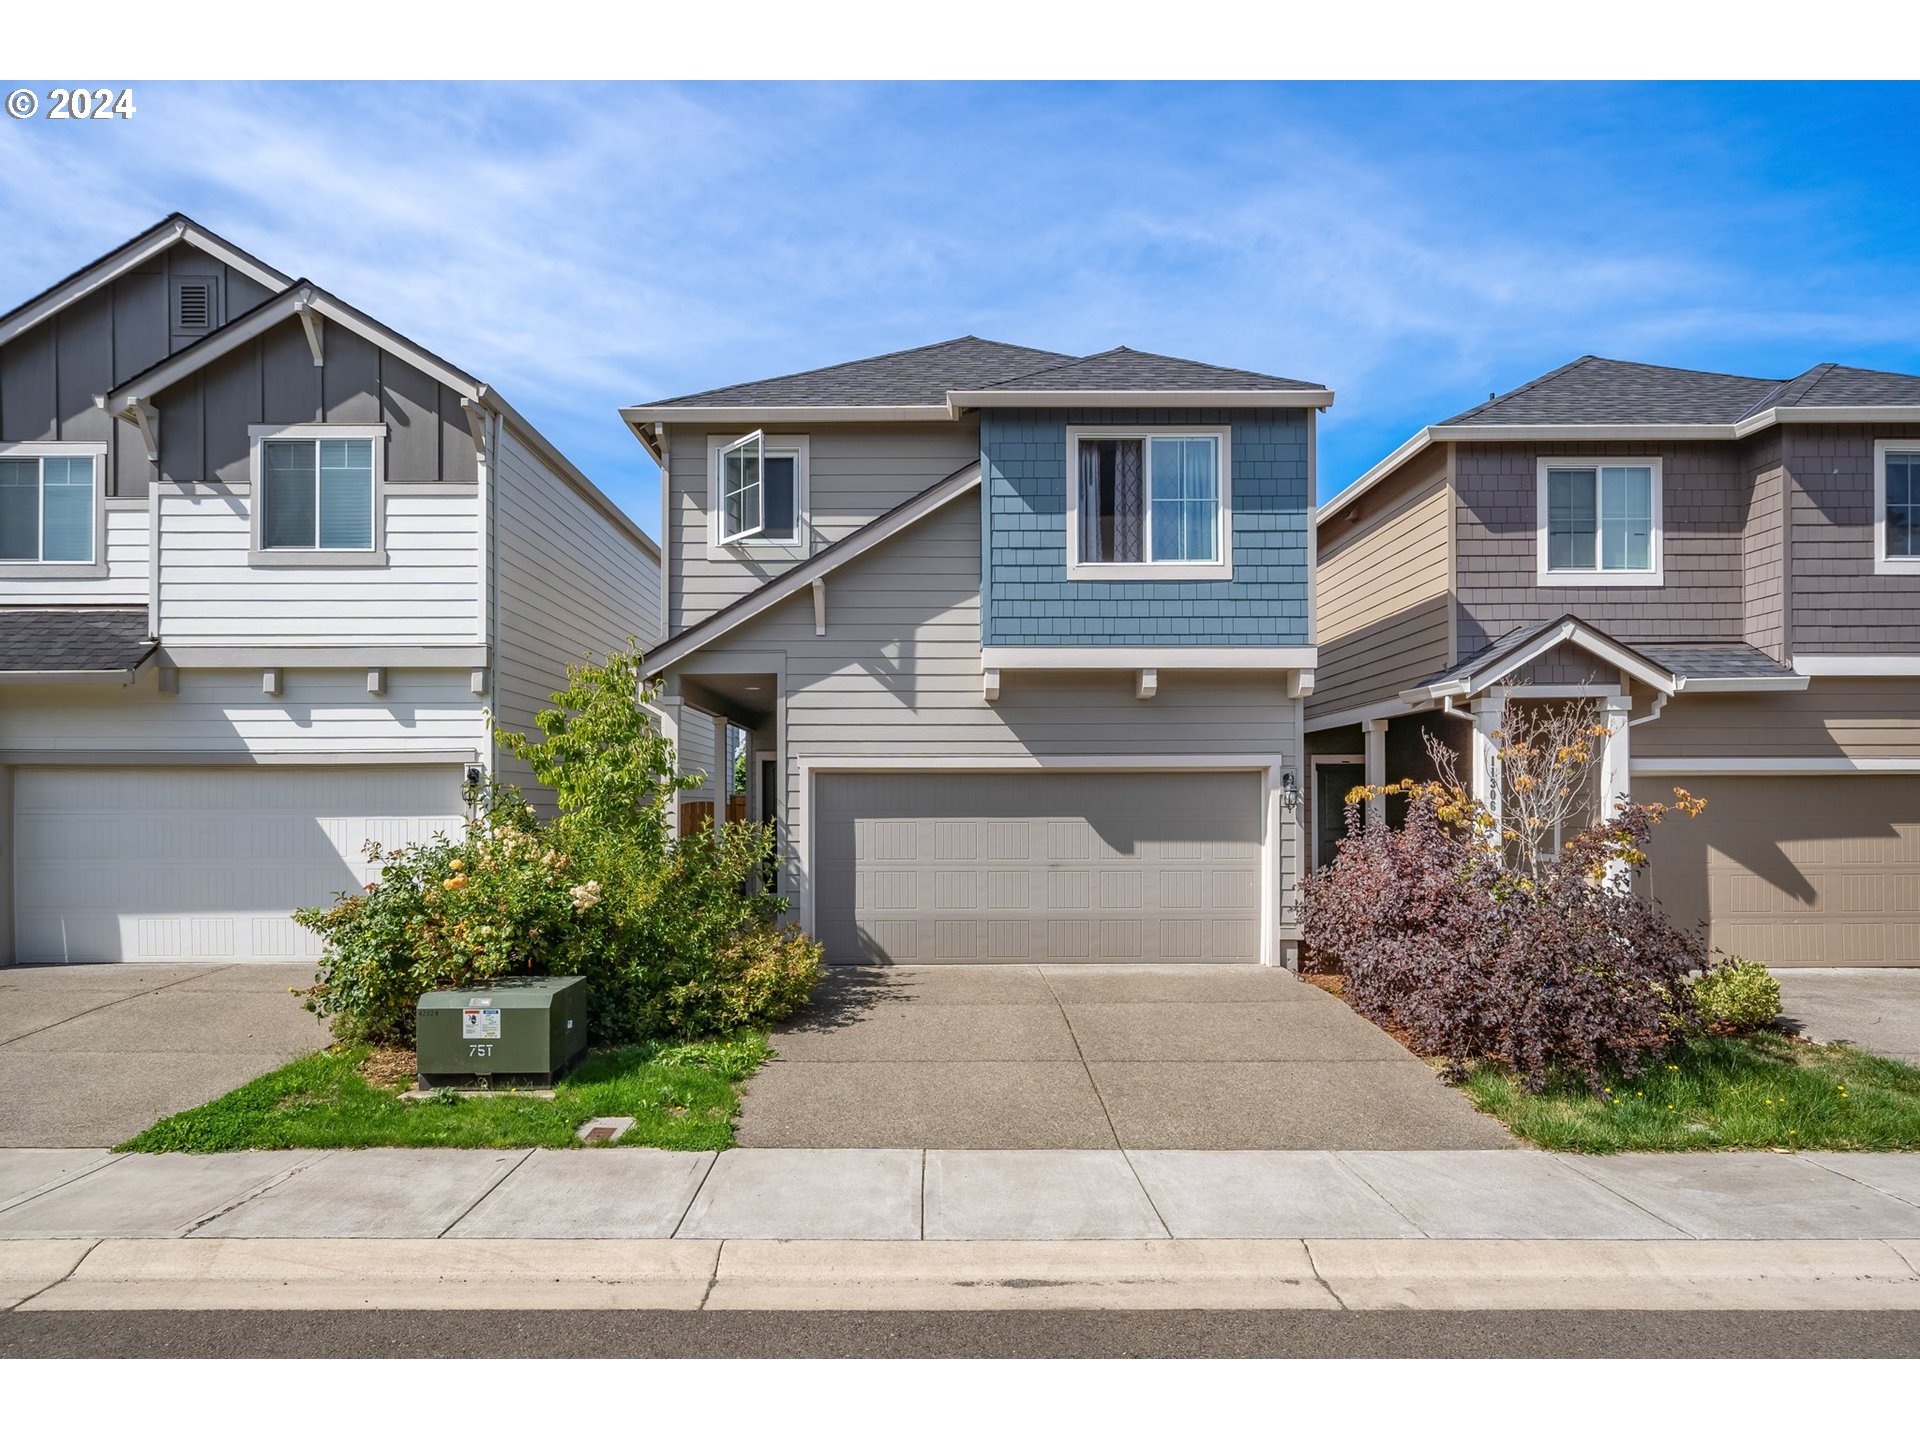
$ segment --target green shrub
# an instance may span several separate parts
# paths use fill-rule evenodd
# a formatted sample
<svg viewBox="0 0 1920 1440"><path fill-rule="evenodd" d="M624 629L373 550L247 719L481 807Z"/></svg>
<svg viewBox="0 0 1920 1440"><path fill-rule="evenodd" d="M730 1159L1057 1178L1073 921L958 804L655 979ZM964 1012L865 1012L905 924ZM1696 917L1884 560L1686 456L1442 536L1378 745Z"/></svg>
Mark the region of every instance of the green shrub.
<svg viewBox="0 0 1920 1440"><path fill-rule="evenodd" d="M1727 1031L1744 1032L1771 1027L1783 1011L1781 993L1777 980L1759 963L1735 956L1706 970L1692 982L1694 1001L1703 1025Z"/></svg>
<svg viewBox="0 0 1920 1440"><path fill-rule="evenodd" d="M499 738L557 798L559 814L544 823L510 786L472 795L475 814L460 835L368 854L383 862L380 880L324 909L302 909L294 918L323 937L324 952L307 1007L328 1018L341 1039L399 1045L412 1043L416 1000L425 989L468 986L507 974L581 974L588 979L591 1037L599 1045L672 1037L689 1038L775 1022L803 1003L819 976L820 947L793 928L775 928L785 902L757 883L772 849L770 827L738 822L674 838L668 821L679 791L700 782L675 770L673 750L635 700L643 697L638 654L629 649L600 666L574 668L554 710L541 713L542 741L504 734Z"/></svg>

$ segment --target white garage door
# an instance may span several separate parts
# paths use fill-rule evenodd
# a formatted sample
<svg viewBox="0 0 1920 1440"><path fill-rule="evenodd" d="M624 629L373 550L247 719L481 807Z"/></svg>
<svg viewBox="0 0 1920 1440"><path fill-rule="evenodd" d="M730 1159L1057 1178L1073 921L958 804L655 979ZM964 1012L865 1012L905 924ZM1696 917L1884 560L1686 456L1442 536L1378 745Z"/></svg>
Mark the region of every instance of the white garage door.
<svg viewBox="0 0 1920 1440"><path fill-rule="evenodd" d="M357 889L375 874L360 852L369 838L390 846L456 831L464 815L459 767L82 768L23 768L15 772L14 836L16 953L21 962L187 960L262 961L311 959L319 953L317 939L288 918L297 907L326 904L338 891Z"/></svg>
<svg viewBox="0 0 1920 1440"><path fill-rule="evenodd" d="M816 781L818 872L817 926L829 963L1251 963L1259 959L1261 821L1259 777L1232 773L889 774L825 774Z"/></svg>

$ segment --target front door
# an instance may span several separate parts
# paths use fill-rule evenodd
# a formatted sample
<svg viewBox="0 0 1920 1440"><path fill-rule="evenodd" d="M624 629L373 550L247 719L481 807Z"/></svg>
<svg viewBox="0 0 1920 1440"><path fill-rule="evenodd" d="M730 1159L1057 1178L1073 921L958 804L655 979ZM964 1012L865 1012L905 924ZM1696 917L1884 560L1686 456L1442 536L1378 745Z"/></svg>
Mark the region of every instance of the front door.
<svg viewBox="0 0 1920 1440"><path fill-rule="evenodd" d="M1345 797L1352 789L1365 783L1365 763L1326 763L1315 767L1315 868L1323 868L1333 863L1337 855L1337 842L1348 834Z"/></svg>

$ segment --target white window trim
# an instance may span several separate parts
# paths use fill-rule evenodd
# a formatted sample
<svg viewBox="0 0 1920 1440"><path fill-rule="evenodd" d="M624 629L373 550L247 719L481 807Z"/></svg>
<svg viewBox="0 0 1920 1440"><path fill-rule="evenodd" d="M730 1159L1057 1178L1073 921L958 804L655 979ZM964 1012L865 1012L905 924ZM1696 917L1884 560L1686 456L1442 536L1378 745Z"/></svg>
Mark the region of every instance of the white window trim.
<svg viewBox="0 0 1920 1440"><path fill-rule="evenodd" d="M1536 497L1536 543L1537 583L1543 587L1658 587L1664 584L1664 552L1663 465L1660 457L1609 456L1595 457L1542 457L1538 459ZM1651 475L1651 500L1650 569L1643 571L1615 570L1549 570L1548 470L1649 467ZM1596 559L1600 542L1596 530ZM1600 503L1596 488L1596 508Z"/></svg>
<svg viewBox="0 0 1920 1440"><path fill-rule="evenodd" d="M386 452L387 424L306 423L287 425L257 425L249 427L250 522L249 565L255 568L376 568L386 566ZM321 440L326 439L372 439L373 479L372 513L373 525L371 549L340 549L265 547L262 542L262 524L265 501L263 443L274 440Z"/></svg>
<svg viewBox="0 0 1920 1440"><path fill-rule="evenodd" d="M1889 556L1886 547L1886 494L1887 456L1893 452L1920 453L1920 439L1883 439L1874 442L1873 499L1874 568L1876 574L1920 574L1920 556Z"/></svg>
<svg viewBox="0 0 1920 1440"><path fill-rule="evenodd" d="M722 539L724 519L720 454L743 437L738 434L708 436L707 474L708 478L707 543L710 553L736 552L779 558L805 559L811 554L810 497L810 443L807 435L765 433L762 440L762 454L792 454L796 456L794 489L795 535L790 539L760 535L736 540ZM765 496L763 475L762 516L764 521Z"/></svg>
<svg viewBox="0 0 1920 1440"><path fill-rule="evenodd" d="M1232 444L1230 426L1138 425L1067 426L1065 453L1065 500L1067 575L1071 581L1227 581L1233 578ZM1078 518L1079 441L1086 439L1139 438L1146 441L1158 437L1212 438L1216 441L1220 472L1218 479L1219 502L1216 542L1219 559L1213 562L1155 561L1125 562L1090 562L1079 559L1080 529ZM1149 463L1145 545L1151 553L1151 479Z"/></svg>
<svg viewBox="0 0 1920 1440"><path fill-rule="evenodd" d="M28 560L0 560L0 579L80 579L105 578L108 573L106 553L106 498L108 446L103 442L71 442L33 441L0 444L0 459L92 457L93 462L94 502L93 557L89 562Z"/></svg>

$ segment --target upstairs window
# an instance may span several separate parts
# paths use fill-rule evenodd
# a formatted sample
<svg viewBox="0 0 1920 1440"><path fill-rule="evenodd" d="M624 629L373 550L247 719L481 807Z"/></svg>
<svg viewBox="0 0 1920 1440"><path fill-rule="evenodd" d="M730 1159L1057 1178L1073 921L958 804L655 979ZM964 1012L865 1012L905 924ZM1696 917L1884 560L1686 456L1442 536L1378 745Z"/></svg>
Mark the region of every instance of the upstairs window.
<svg viewBox="0 0 1920 1440"><path fill-rule="evenodd" d="M93 566L97 558L97 514L96 455L50 453L27 454L0 452L0 564Z"/></svg>
<svg viewBox="0 0 1920 1440"><path fill-rule="evenodd" d="M714 543L722 545L757 544L788 546L800 544L807 446L801 437L769 437L760 430L718 447L714 462L712 523Z"/></svg>
<svg viewBox="0 0 1920 1440"><path fill-rule="evenodd" d="M1554 460L1539 462L1539 578L1544 585L1660 584L1660 462L1656 460Z"/></svg>
<svg viewBox="0 0 1920 1440"><path fill-rule="evenodd" d="M1115 427L1078 427L1068 430L1068 575L1082 579L1231 579L1229 481L1226 463L1231 448L1226 431L1128 430Z"/></svg>
<svg viewBox="0 0 1920 1440"><path fill-rule="evenodd" d="M378 563L384 539L382 519L383 427L318 425L254 428L254 561L258 564L320 564L343 565Z"/></svg>
<svg viewBox="0 0 1920 1440"><path fill-rule="evenodd" d="M1904 441L1877 441L1875 447L1876 572L1882 573L1920 573L1920 440Z"/></svg>

